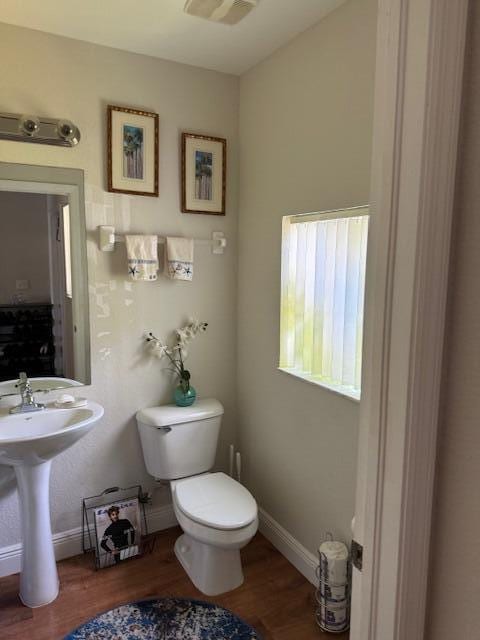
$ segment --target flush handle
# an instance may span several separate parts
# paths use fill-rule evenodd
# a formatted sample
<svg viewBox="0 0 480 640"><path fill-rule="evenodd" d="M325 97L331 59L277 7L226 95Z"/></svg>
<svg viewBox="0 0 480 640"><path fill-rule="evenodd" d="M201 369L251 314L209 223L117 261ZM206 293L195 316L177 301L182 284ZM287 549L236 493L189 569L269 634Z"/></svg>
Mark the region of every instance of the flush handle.
<svg viewBox="0 0 480 640"><path fill-rule="evenodd" d="M162 427L157 427L158 430L166 434L170 432L171 432L172 428L169 426L160 426Z"/></svg>

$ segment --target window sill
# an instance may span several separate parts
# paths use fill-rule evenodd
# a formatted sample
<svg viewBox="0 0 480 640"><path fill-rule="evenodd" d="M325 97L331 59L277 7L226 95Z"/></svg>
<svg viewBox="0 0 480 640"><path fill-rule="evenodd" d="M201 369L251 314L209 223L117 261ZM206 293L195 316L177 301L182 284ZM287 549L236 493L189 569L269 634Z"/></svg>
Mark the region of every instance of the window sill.
<svg viewBox="0 0 480 640"><path fill-rule="evenodd" d="M319 386L348 399L356 403L360 403L360 392L357 392L348 387L344 387L339 385L332 385L320 380L317 380L293 369L288 368L278 367L279 371L287 374L316 386Z"/></svg>

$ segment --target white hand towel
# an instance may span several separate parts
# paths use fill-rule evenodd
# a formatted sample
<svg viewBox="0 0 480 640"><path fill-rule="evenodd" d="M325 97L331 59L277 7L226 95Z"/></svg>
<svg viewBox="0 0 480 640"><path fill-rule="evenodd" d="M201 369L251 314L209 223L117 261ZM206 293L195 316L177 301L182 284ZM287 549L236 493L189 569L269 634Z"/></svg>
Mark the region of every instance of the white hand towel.
<svg viewBox="0 0 480 640"><path fill-rule="evenodd" d="M128 273L133 280L138 281L153 281L157 280L157 272L159 267L158 258L158 240L157 236L151 235L125 235L128 264Z"/></svg>
<svg viewBox="0 0 480 640"><path fill-rule="evenodd" d="M175 237L166 237L166 243L165 254L166 272L171 279L180 280L192 281L193 277L193 262L194 244L193 239L189 238Z"/></svg>

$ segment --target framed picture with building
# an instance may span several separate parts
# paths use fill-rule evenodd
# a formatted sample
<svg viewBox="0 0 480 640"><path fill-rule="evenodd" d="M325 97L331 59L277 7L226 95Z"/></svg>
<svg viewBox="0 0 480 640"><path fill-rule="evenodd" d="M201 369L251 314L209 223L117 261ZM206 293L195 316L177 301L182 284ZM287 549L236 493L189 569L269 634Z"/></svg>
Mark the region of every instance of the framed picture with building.
<svg viewBox="0 0 480 640"><path fill-rule="evenodd" d="M158 184L159 179L158 172L158 114L140 110L109 105L107 109L108 119L107 139L108 191L113 192L149 196L158 196L159 191Z"/></svg>
<svg viewBox="0 0 480 640"><path fill-rule="evenodd" d="M217 215L225 215L226 181L226 139L183 132L182 137L182 213L197 213Z"/></svg>

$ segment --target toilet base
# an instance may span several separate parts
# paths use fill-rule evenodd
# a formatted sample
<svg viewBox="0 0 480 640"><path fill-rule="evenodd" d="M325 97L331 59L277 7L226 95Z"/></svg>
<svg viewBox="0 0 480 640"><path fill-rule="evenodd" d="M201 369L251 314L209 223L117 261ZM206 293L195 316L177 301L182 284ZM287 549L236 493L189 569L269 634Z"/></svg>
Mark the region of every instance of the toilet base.
<svg viewBox="0 0 480 640"><path fill-rule="evenodd" d="M230 591L238 587L243 583L244 579L241 563L240 553L238 549L225 549L202 543L185 533L176 540L174 549L177 558L194 585L205 595L214 596Z"/></svg>

